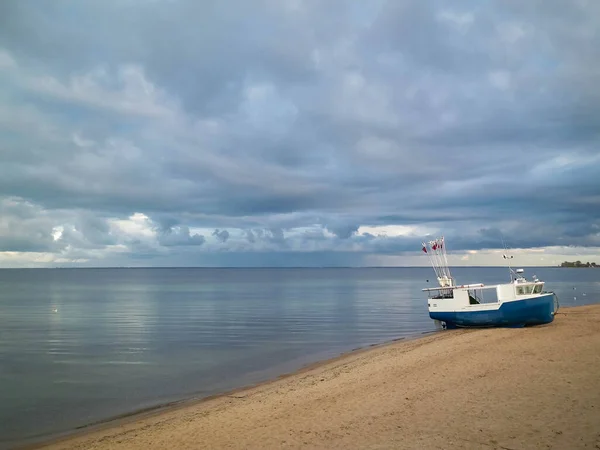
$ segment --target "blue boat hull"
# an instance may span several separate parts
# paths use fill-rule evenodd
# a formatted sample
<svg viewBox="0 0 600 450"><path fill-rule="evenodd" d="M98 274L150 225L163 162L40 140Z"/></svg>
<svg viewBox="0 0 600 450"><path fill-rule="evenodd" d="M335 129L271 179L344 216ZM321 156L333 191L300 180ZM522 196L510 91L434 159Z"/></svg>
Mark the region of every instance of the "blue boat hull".
<svg viewBox="0 0 600 450"><path fill-rule="evenodd" d="M548 293L548 294L533 298L513 301L504 303L498 309L482 311L440 312L430 312L431 318L445 323L446 328L467 327L519 327L551 323L554 318L555 308L554 293Z"/></svg>

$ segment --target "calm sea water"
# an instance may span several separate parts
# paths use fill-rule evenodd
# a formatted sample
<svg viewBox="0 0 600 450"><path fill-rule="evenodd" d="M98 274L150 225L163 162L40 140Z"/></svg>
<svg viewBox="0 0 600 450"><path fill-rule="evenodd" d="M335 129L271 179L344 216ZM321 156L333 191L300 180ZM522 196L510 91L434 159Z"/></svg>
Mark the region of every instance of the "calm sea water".
<svg viewBox="0 0 600 450"><path fill-rule="evenodd" d="M117 415L186 398L201 397L263 380L353 349L435 330L426 309L426 298L421 289L433 284L432 269L422 268L318 269L176 269L94 269L0 270L0 447L8 448L21 443L38 440ZM547 282L546 289L556 291L563 306L600 302L600 269L529 268L526 275L534 274ZM498 283L509 279L506 268L460 268L452 270L460 283Z"/></svg>

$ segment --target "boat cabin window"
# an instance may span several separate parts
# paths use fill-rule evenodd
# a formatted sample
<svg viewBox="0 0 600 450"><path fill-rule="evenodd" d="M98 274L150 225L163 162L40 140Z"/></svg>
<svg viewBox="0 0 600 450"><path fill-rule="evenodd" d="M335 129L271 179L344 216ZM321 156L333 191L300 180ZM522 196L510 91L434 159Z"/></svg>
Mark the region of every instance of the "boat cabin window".
<svg viewBox="0 0 600 450"><path fill-rule="evenodd" d="M534 288L533 293L538 294L542 292L543 285L541 284L537 284L539 285L535 285Z"/></svg>
<svg viewBox="0 0 600 450"><path fill-rule="evenodd" d="M518 286L516 287L516 291L517 295L527 295L532 294L534 286L532 285L525 285L523 286Z"/></svg>

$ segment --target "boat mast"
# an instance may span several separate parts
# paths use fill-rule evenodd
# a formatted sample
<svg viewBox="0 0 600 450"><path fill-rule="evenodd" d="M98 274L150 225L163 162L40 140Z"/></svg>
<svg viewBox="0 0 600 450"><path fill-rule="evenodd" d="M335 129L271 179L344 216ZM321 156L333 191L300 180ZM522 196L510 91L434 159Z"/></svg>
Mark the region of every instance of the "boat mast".
<svg viewBox="0 0 600 450"><path fill-rule="evenodd" d="M508 255L507 247L506 246L503 238L501 234L501 237L504 250L503 257L506 261L507 259L507 264L509 271L510 279L512 283L516 277L516 275L511 266L510 261L512 258L513 260L513 255Z"/></svg>
<svg viewBox="0 0 600 450"><path fill-rule="evenodd" d="M443 235L442 237L432 240L427 243L422 243L423 247L422 249L428 256L437 278L440 287L450 287L454 285L454 280L451 275L447 258L446 247Z"/></svg>

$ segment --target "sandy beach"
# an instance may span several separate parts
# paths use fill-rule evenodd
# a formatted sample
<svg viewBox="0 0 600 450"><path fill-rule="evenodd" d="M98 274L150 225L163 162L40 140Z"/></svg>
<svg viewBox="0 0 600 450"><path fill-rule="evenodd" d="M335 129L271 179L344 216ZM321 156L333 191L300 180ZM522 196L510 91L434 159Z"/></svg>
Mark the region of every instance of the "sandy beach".
<svg viewBox="0 0 600 450"><path fill-rule="evenodd" d="M557 449L600 448L600 304L573 308L561 308L553 324L522 329L453 330L429 335L416 340L400 341L369 349L354 352L267 383L214 398L114 422L44 447L48 449L259 449L267 448L348 449L428 449L467 448L530 449L552 448Z"/></svg>

